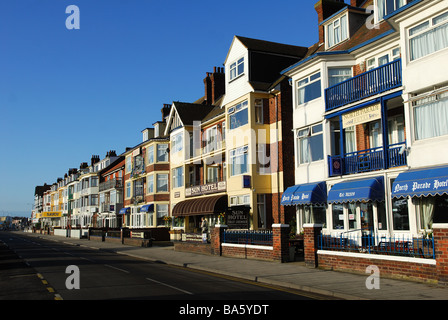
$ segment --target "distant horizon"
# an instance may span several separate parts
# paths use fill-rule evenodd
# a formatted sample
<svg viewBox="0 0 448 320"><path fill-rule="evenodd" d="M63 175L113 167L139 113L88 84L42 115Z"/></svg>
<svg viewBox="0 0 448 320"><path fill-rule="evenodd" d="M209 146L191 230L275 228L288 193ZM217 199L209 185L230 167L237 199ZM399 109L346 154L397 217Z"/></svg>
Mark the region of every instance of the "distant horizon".
<svg viewBox="0 0 448 320"><path fill-rule="evenodd" d="M6 212L6 211L4 212L0 212L0 217L5 216L18 217L22 217L31 218L31 212L25 211L12 211Z"/></svg>

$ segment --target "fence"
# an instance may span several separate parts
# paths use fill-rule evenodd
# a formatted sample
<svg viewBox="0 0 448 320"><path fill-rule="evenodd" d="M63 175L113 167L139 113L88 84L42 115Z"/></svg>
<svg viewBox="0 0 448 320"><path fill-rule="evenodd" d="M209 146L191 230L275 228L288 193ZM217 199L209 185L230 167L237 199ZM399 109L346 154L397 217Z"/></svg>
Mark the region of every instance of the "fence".
<svg viewBox="0 0 448 320"><path fill-rule="evenodd" d="M319 248L322 250L327 250L375 254L415 257L422 258L435 259L434 240L433 238L424 239L422 238L415 238L409 239L402 236L394 236L390 237L368 234L358 234L342 233L338 236L334 236L319 234Z"/></svg>
<svg viewBox="0 0 448 320"><path fill-rule="evenodd" d="M248 230L225 230L223 234L223 243L243 244L252 245L258 245L273 246L273 232L268 230L264 231Z"/></svg>

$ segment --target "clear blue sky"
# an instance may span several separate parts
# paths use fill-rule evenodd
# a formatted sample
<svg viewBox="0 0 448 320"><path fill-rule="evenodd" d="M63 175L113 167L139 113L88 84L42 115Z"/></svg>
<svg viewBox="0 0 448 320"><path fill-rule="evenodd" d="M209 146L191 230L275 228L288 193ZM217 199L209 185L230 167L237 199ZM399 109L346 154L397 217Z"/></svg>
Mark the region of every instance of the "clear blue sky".
<svg viewBox="0 0 448 320"><path fill-rule="evenodd" d="M0 9L0 215L22 213L30 215L36 185L52 184L71 168L78 168L81 162L89 162L93 153L103 158L108 150L124 151L127 146L133 146L141 142L141 130L160 120L162 104L174 101L192 102L204 95L203 80L206 72L212 71L214 66L222 66L234 35L238 35L282 43L309 46L317 41L317 15L314 9L315 0L274 2L265 0L247 1L176 0L172 1L129 0L1 0ZM68 16L65 12L68 5L77 5L80 11L80 30L67 30L65 23Z"/></svg>

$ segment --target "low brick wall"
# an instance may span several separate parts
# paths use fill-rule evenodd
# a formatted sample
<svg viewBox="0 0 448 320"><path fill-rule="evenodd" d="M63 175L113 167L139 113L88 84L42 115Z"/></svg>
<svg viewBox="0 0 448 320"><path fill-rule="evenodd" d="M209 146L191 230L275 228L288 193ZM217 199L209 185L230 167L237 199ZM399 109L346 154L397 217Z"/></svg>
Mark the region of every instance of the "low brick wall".
<svg viewBox="0 0 448 320"><path fill-rule="evenodd" d="M339 251L319 250L318 245L318 237L322 229L322 225L310 224L304 225L304 241L305 261L307 266L312 268L316 267L327 270L333 270L366 274L366 267L373 265L379 268L380 276L386 277L404 279L441 285L448 286L448 224L433 224L433 231L435 254L435 259L429 259L389 255L385 255L361 253L355 253Z"/></svg>
<svg viewBox="0 0 448 320"><path fill-rule="evenodd" d="M148 247L152 246L152 240L143 239L137 238L129 238L125 237L124 239L123 237L123 244L126 245L139 246L144 247Z"/></svg>
<svg viewBox="0 0 448 320"><path fill-rule="evenodd" d="M107 242L111 243L115 243L122 244L122 239L117 237L108 237L106 236L104 241Z"/></svg>
<svg viewBox="0 0 448 320"><path fill-rule="evenodd" d="M184 252L188 252L204 254L209 255L213 254L211 244L207 243L193 242L181 241L177 241L175 242L174 243L174 249L175 251Z"/></svg>
<svg viewBox="0 0 448 320"><path fill-rule="evenodd" d="M437 283L438 278L436 266L436 260L432 259L414 258L358 253L324 251L318 250L318 265L320 269L349 272L362 274L366 274L366 268L371 265L375 265L379 268L381 276L398 279L403 279L421 282L433 283Z"/></svg>
<svg viewBox="0 0 448 320"><path fill-rule="evenodd" d="M89 240L102 242L103 241L103 237L102 236L98 236L90 235Z"/></svg>
<svg viewBox="0 0 448 320"><path fill-rule="evenodd" d="M232 244L222 243L222 256L242 258L249 259L264 260L271 261L275 260L273 254L274 248L271 246L264 246L236 244Z"/></svg>

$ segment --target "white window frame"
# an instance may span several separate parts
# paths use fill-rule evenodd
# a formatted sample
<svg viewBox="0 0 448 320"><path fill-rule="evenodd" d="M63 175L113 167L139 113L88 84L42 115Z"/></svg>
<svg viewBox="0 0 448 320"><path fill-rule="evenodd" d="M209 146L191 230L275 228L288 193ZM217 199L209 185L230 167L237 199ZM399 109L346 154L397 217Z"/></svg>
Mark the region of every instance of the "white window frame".
<svg viewBox="0 0 448 320"><path fill-rule="evenodd" d="M399 59L401 58L401 51L400 47L395 47L393 48L387 52L377 56L373 57L370 58L366 60L366 71L369 71L383 65ZM384 58L387 57L387 63L381 63L380 65L380 59Z"/></svg>
<svg viewBox="0 0 448 320"><path fill-rule="evenodd" d="M157 144L157 151L156 158L157 162L169 162L169 158L167 150L168 150L168 144ZM163 157L163 159L160 158Z"/></svg>
<svg viewBox="0 0 448 320"><path fill-rule="evenodd" d="M424 34L432 31L440 26L448 23L448 11L447 11L427 19L425 21L421 22L414 26L409 28L407 33L408 37L408 42L407 40L409 51L409 62L413 62L436 53L440 51L448 48L448 45L443 48L434 51L426 54L420 57L412 59L412 55L411 50L412 49L411 44L412 39L424 35ZM427 27L415 33L411 34L412 30L419 30L417 29L425 24L427 24ZM444 18L441 21L436 23L435 20L442 17Z"/></svg>
<svg viewBox="0 0 448 320"><path fill-rule="evenodd" d="M323 138L324 140L323 131L323 123L316 123L316 124L299 129L296 132L296 136L297 158L297 165L303 165L308 164L313 162L322 161L324 158L323 149ZM323 158L315 160L311 159L302 159L301 141L318 135L322 135L322 147L321 145L322 150ZM311 157L311 149L308 150L309 157ZM321 127L320 131L317 130L320 125Z"/></svg>
<svg viewBox="0 0 448 320"><path fill-rule="evenodd" d="M310 102L320 98L322 97L322 75L320 71L320 70L316 72L315 72L309 76L303 78L297 81L296 85L297 91L296 90L297 98L297 105L299 106ZM300 99L299 99L301 95L298 93L302 90L305 90L306 93L306 88L317 82L320 82L320 85L319 96L307 101L305 101L305 97L301 103Z"/></svg>
<svg viewBox="0 0 448 320"><path fill-rule="evenodd" d="M245 60L244 56L239 58L230 64L229 69L229 81L232 81L238 78L244 74L244 60ZM241 69L242 66L242 71Z"/></svg>
<svg viewBox="0 0 448 320"><path fill-rule="evenodd" d="M184 183L183 184L184 168L183 166L179 166L181 167L174 168L172 169L173 181L173 188L178 188L183 187Z"/></svg>
<svg viewBox="0 0 448 320"><path fill-rule="evenodd" d="M255 123L258 124L262 124L264 123L263 114L263 99L255 99L254 105L255 111Z"/></svg>
<svg viewBox="0 0 448 320"><path fill-rule="evenodd" d="M339 44L348 39L349 39L349 31L348 14L345 14L334 20L331 23L325 26L326 35L326 39L327 49L335 46ZM345 27L346 31L345 36L343 39L342 24L342 19L345 18ZM336 32L338 33L337 35L339 36L339 40L336 43ZM332 33L332 36L329 35Z"/></svg>
<svg viewBox="0 0 448 320"><path fill-rule="evenodd" d="M172 150L170 150L174 153L176 153L182 150L183 148L183 132L181 132L174 135L173 135L171 144Z"/></svg>
<svg viewBox="0 0 448 320"><path fill-rule="evenodd" d="M229 130L233 130L248 124L249 122L248 102L248 100L246 100L234 106L229 108L228 111L230 123ZM247 122L243 124L242 124L232 127L232 117L236 116L239 112L243 112L243 111L247 112Z"/></svg>
<svg viewBox="0 0 448 320"><path fill-rule="evenodd" d="M249 172L249 162L248 145L230 150L229 154L229 158L230 174L231 177L240 175L245 174ZM247 158L245 160L246 170L240 172L236 174L235 171L234 166L242 164L237 162L240 157L245 158Z"/></svg>
<svg viewBox="0 0 448 320"><path fill-rule="evenodd" d="M169 192L169 174L167 173L160 173L156 174L156 191L157 193L162 192ZM166 186L167 184L166 190L159 190L161 189L161 185L159 185L159 181L163 181L161 180L166 181ZM160 176L160 180L159 178Z"/></svg>

